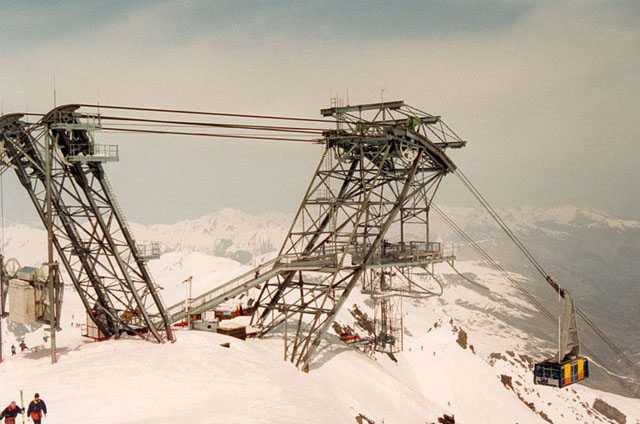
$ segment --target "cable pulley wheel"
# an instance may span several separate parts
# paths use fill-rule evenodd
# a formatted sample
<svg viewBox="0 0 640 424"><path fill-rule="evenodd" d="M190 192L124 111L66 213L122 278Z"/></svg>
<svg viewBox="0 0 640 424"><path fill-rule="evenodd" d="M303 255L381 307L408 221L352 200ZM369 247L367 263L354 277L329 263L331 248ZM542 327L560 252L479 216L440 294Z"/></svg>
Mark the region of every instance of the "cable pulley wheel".
<svg viewBox="0 0 640 424"><path fill-rule="evenodd" d="M16 258L9 258L4 264L4 271L8 278L11 279L16 277L18 272L21 268L21 266L19 262Z"/></svg>
<svg viewBox="0 0 640 424"><path fill-rule="evenodd" d="M418 150L415 146L408 143L407 141L401 140L399 145L399 149L401 154L405 161L409 162L413 162L414 161L418 154Z"/></svg>

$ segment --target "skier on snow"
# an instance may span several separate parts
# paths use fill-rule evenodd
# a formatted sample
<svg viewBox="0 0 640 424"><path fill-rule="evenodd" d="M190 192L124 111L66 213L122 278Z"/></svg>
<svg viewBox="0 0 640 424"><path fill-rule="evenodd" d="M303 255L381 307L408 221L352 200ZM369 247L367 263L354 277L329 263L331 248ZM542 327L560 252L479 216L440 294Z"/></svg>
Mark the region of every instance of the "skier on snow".
<svg viewBox="0 0 640 424"><path fill-rule="evenodd" d="M42 416L46 417L47 411L46 405L44 401L39 397L39 393L34 393L34 400L31 401L28 407L27 416L32 419L34 424L41 424Z"/></svg>
<svg viewBox="0 0 640 424"><path fill-rule="evenodd" d="M12 401L9 406L4 409L0 415L0 419L5 418L4 424L16 424L16 416L20 413L24 413L23 409L17 406L16 402Z"/></svg>

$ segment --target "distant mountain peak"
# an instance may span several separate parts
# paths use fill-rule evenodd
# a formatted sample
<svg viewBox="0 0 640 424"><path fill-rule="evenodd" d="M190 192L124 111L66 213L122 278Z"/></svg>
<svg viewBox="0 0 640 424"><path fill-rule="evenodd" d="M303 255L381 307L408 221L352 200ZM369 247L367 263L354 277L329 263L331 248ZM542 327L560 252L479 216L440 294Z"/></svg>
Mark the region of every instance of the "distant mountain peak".
<svg viewBox="0 0 640 424"><path fill-rule="evenodd" d="M279 247L286 234L288 224L292 217L285 214L272 212L261 215L251 215L245 212L230 208L224 208L199 218L181 221L172 225L163 224L146 226L139 224L130 224L137 240L151 240L159 242L164 252L182 250L197 251L215 256L231 258L245 264L250 262L257 256L274 251Z"/></svg>

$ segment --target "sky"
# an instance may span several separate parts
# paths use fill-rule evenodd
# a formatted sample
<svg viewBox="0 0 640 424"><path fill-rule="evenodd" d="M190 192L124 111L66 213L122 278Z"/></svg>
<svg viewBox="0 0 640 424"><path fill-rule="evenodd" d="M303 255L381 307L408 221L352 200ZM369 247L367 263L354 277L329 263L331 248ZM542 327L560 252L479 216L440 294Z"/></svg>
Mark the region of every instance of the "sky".
<svg viewBox="0 0 640 424"><path fill-rule="evenodd" d="M568 204L603 211L621 218L640 219L640 105L640 2L494 0L483 2L441 1L166 1L0 1L0 95L3 113L30 111L45 112L53 107L54 77L57 103L95 103L320 118L319 109L329 106L331 97L347 97L350 104L366 103L384 100L400 100L443 118L469 145L451 152L451 157L495 207L551 207ZM145 224L178 222L230 206L254 214L274 211L295 212L321 155L321 146L282 142L200 139L183 137L96 133L98 143L120 145L120 162L104 165L127 218ZM13 174L3 175L3 209L7 222L31 222L37 217ZM452 175L441 189L435 201L452 206L472 206L473 200Z"/></svg>

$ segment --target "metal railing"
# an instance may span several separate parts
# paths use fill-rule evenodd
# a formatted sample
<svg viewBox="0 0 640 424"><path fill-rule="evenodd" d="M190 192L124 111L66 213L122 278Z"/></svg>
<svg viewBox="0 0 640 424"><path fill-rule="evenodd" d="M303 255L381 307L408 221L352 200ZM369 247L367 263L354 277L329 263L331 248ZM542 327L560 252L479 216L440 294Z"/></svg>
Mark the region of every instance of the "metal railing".
<svg viewBox="0 0 640 424"><path fill-rule="evenodd" d="M382 243L375 251L371 259L371 263L383 263L397 261L409 262L413 261L418 262L426 258L437 258L443 255L442 246L441 242L421 242L413 241L406 243ZM353 254L354 261L360 261L369 249L370 245L357 245L353 247Z"/></svg>
<svg viewBox="0 0 640 424"><path fill-rule="evenodd" d="M144 241L144 242L136 244L136 249L139 256L142 260L160 259L161 253L160 245L158 242L154 242Z"/></svg>
<svg viewBox="0 0 640 424"><path fill-rule="evenodd" d="M321 250L314 251L301 257L299 254L290 254L281 256L279 263L284 265L301 266L324 268L337 267L343 255L351 255L351 259L342 264L347 266L354 265L363 260L364 256L371 247L369 244L356 244L347 247L344 243L333 246L329 246L323 245ZM443 256L442 244L439 242L425 242L414 241L405 243L384 243L380 244L373 254L370 263L379 264L383 263L400 261L405 262L420 262L427 258L439 258Z"/></svg>
<svg viewBox="0 0 640 424"><path fill-rule="evenodd" d="M352 254L354 261L361 260L362 256L367 250L367 246L360 245L348 248L340 247L336 250L324 251L302 257L296 254L283 255L275 258L227 282L191 299L186 299L171 306L167 310L172 322L176 322L183 319L187 316L187 307L190 314L197 314L209 309L254 287L282 272L302 269L319 270L337 266L341 254ZM398 244L388 244L379 248L372 261L392 262L400 260L404 262L419 262L425 258L430 258L442 256L442 247L440 242L411 242Z"/></svg>
<svg viewBox="0 0 640 424"><path fill-rule="evenodd" d="M200 313L203 306L208 309L213 307L217 304L221 303L228 298L231 298L244 291L256 286L265 280L272 277L272 274L279 272L279 268L277 264L282 257L277 257L227 282L191 299L186 299L171 306L167 310L173 322L179 321L185 317L187 313L186 308L189 303L189 313Z"/></svg>
<svg viewBox="0 0 640 424"><path fill-rule="evenodd" d="M119 152L118 145L106 145L100 144L86 143L78 144L72 144L69 148L68 154L66 155L66 159L71 162L102 162L119 161Z"/></svg>
<svg viewBox="0 0 640 424"><path fill-rule="evenodd" d="M107 193L106 193L112 204L115 211L122 222L123 225L129 232L131 234L130 228L127 219L123 213L119 203L115 195L110 181L104 173L103 175L103 179Z"/></svg>

